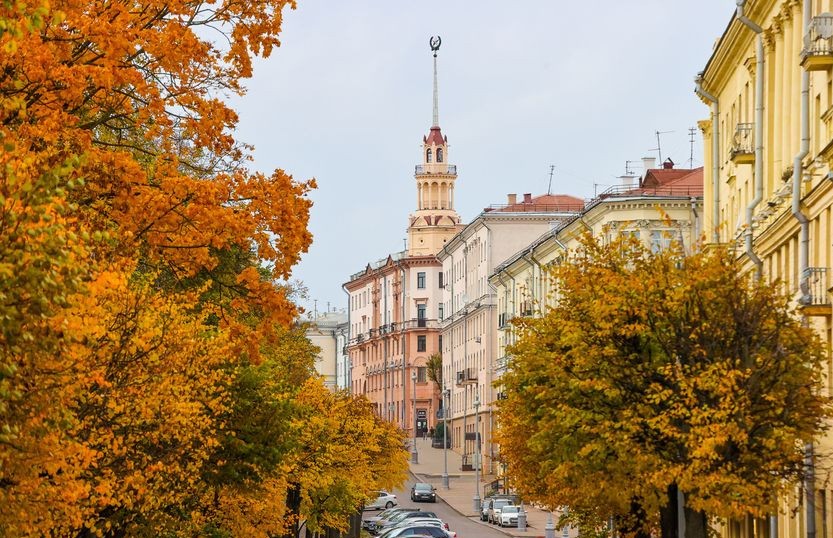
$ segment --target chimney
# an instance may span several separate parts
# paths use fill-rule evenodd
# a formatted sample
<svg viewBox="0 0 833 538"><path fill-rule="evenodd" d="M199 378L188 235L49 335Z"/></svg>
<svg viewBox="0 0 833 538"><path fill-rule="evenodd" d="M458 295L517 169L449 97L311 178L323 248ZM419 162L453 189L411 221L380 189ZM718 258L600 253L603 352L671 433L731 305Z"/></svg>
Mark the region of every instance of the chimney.
<svg viewBox="0 0 833 538"><path fill-rule="evenodd" d="M656 158L654 157L643 157L642 159L644 172L646 172L650 169L655 169L656 167Z"/></svg>
<svg viewBox="0 0 833 538"><path fill-rule="evenodd" d="M672 161L671 158L667 158L663 163L663 169L673 169L674 165L673 159Z"/></svg>
<svg viewBox="0 0 833 538"><path fill-rule="evenodd" d="M620 176L622 186L623 186L627 188L633 188L635 185L635 176L629 175L622 175L624 176Z"/></svg>
<svg viewBox="0 0 833 538"><path fill-rule="evenodd" d="M513 193L511 194L507 194L507 204L509 205L513 205L517 203L517 194Z"/></svg>
<svg viewBox="0 0 833 538"><path fill-rule="evenodd" d="M525 193L523 196L523 203L527 204L532 202L532 194L530 193Z"/></svg>

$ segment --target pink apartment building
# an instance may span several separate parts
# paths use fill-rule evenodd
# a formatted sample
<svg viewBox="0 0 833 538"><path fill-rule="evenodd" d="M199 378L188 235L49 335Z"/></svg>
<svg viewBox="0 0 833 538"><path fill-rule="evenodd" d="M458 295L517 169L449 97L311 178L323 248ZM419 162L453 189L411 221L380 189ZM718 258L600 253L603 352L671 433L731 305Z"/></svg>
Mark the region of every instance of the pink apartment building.
<svg viewBox="0 0 833 538"><path fill-rule="evenodd" d="M416 190L416 209L408 218L408 250L391 254L354 274L343 286L349 297L348 314L349 338L347 348L349 359L348 385L352 393L365 395L374 405L379 416L397 423L411 435L421 435L435 426L441 405L439 388L428 377L426 366L428 359L442 349L441 322L444 316L442 298L443 279L442 266L435 255L462 229L459 216L454 208L454 186L457 176L455 166L447 163L449 158L447 137L442 134L438 120L436 45L434 49L434 79L433 122L428 135L423 137L421 161L415 168Z"/></svg>

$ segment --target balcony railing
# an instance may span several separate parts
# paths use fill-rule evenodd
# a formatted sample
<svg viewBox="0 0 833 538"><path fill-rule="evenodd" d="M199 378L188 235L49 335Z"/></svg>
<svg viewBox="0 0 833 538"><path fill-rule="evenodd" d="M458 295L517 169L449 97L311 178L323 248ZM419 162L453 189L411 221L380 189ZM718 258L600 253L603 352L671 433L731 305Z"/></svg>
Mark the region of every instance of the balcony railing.
<svg viewBox="0 0 833 538"><path fill-rule="evenodd" d="M810 71L829 69L833 64L833 14L829 13L824 13L820 15L813 17L811 21L804 39L804 44L801 54L801 62L803 67Z"/></svg>
<svg viewBox="0 0 833 538"><path fill-rule="evenodd" d="M435 319L411 319L404 323L404 330L415 329L419 328L432 329L440 329L440 322Z"/></svg>
<svg viewBox="0 0 833 538"><path fill-rule="evenodd" d="M446 171L442 171L442 163L438 163L440 169L433 168L437 165L415 165L415 174L439 174L456 175L456 165L449 164L445 166Z"/></svg>
<svg viewBox="0 0 833 538"><path fill-rule="evenodd" d="M730 158L737 164L746 164L754 162L754 123L739 123L736 127L730 151Z"/></svg>
<svg viewBox="0 0 833 538"><path fill-rule="evenodd" d="M825 267L810 267L805 270L804 277L806 279L808 287L808 295L807 306L829 306L831 302L828 290L828 269Z"/></svg>

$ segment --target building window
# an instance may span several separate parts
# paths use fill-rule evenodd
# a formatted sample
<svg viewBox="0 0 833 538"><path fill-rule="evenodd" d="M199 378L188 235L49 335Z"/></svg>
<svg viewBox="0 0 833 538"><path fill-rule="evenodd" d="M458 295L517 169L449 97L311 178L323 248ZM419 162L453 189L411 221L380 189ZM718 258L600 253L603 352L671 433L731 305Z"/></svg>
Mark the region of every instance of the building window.
<svg viewBox="0 0 833 538"><path fill-rule="evenodd" d="M444 274L443 272L439 272L438 275L438 285L440 289L443 289L444 287Z"/></svg>
<svg viewBox="0 0 833 538"><path fill-rule="evenodd" d="M658 253L668 249L671 244L671 231L655 230L651 230L651 249L653 253Z"/></svg>
<svg viewBox="0 0 833 538"><path fill-rule="evenodd" d="M438 351L441 355L442 354L443 348L442 349L443 340L442 335L438 335Z"/></svg>
<svg viewBox="0 0 833 538"><path fill-rule="evenodd" d="M427 347L427 339L426 335L418 335L417 338L417 351L420 352L425 352Z"/></svg>
<svg viewBox="0 0 833 538"><path fill-rule="evenodd" d="M444 305L443 303L439 303L438 308L438 318L441 322L444 318Z"/></svg>
<svg viewBox="0 0 833 538"><path fill-rule="evenodd" d="M424 272L418 272L417 275L417 288L420 289L425 289L426 285L426 273Z"/></svg>
<svg viewBox="0 0 833 538"><path fill-rule="evenodd" d="M426 304L417 304L417 327L426 327Z"/></svg>
<svg viewBox="0 0 833 538"><path fill-rule="evenodd" d="M426 161L427 163L431 163L432 161L432 151L430 148L426 150Z"/></svg>
<svg viewBox="0 0 833 538"><path fill-rule="evenodd" d="M417 382L423 383L427 382L427 368L425 367L418 367L417 370Z"/></svg>
<svg viewBox="0 0 833 538"><path fill-rule="evenodd" d="M442 148L438 148L437 151L437 161L438 163L442 163L443 161L443 153Z"/></svg>

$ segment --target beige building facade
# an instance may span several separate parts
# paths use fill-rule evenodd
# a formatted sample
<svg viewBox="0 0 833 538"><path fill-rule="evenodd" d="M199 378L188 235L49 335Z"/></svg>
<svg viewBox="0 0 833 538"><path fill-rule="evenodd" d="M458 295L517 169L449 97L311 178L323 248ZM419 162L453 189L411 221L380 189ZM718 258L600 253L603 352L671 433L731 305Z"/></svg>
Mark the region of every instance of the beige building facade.
<svg viewBox="0 0 833 538"><path fill-rule="evenodd" d="M343 363L342 358L347 336L347 312L342 310L336 310L320 313L316 313L310 321L306 330L306 337L320 349L314 366L318 374L322 376L325 386L334 391L340 388L339 383L339 364Z"/></svg>
<svg viewBox="0 0 833 538"><path fill-rule="evenodd" d="M833 190L830 173L833 156L833 4L830 0L754 0L740 3L697 80L696 92L711 111L710 117L700 123L705 143L705 228L710 242L734 245L747 270L769 280L779 281L800 308L800 314L829 344L831 333L830 267ZM787 537L814 536L828 538L833 528L833 511L829 454L833 445L828 435L806 453L812 460L815 480L796 485L794 494L782 500L777 518L724 522L723 535L734 537L771 536ZM828 395L833 364L827 361Z"/></svg>
<svg viewBox="0 0 833 538"><path fill-rule="evenodd" d="M536 197L526 193L520 201L515 194L508 196L506 204L487 208L444 246L438 255L444 277L441 324L444 394L447 407L452 448L463 456L463 470L475 468L476 460L476 433L481 434L481 468L486 472L494 472L496 466L491 440L493 421L493 404L497 395L492 387L496 345L497 323L495 293L488 280L493 268L547 230L572 217L583 207L583 200L566 195L547 195Z"/></svg>

